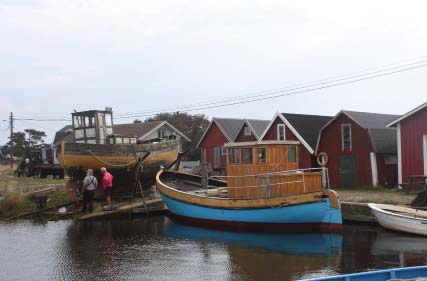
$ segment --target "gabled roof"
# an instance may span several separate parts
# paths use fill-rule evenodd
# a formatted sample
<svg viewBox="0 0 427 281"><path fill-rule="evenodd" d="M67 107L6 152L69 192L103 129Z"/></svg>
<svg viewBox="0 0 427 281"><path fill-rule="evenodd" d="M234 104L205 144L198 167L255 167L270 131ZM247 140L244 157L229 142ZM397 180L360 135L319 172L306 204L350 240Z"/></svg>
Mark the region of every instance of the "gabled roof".
<svg viewBox="0 0 427 281"><path fill-rule="evenodd" d="M425 108L427 108L427 102L414 109L405 114L398 117L393 120L390 121L387 125L387 127L393 127L397 126L397 125L401 120L405 119L410 116Z"/></svg>
<svg viewBox="0 0 427 281"><path fill-rule="evenodd" d="M138 138L146 134L151 131L163 122L164 121L154 121L150 122L133 123L127 124L114 124L113 128L114 134L117 134L124 137L136 137Z"/></svg>
<svg viewBox="0 0 427 281"><path fill-rule="evenodd" d="M72 134L73 126L71 125L67 125L55 133L55 136L53 142L55 144L62 140L66 140L64 139L67 138L67 142L70 137L72 140Z"/></svg>
<svg viewBox="0 0 427 281"><path fill-rule="evenodd" d="M318 137L319 131L323 126L333 117L329 116L309 115L303 114L281 113L277 112L266 128L260 139L263 139L274 123L278 116L312 155L315 151L316 143Z"/></svg>
<svg viewBox="0 0 427 281"><path fill-rule="evenodd" d="M246 119L245 118L237 131L236 131L235 135L232 140L235 141L245 124L250 127L252 132L257 140L260 140L260 138L270 122L270 120L247 119Z"/></svg>
<svg viewBox="0 0 427 281"><path fill-rule="evenodd" d="M381 153L396 153L397 140L396 131L394 128L387 128L386 125L392 120L399 116L398 115L384 114L364 112L360 112L352 111L342 110L324 126L320 131L319 137L317 142L316 151L318 152L320 141L322 131L341 115L344 114L345 115L368 132L370 139L374 152Z"/></svg>
<svg viewBox="0 0 427 281"><path fill-rule="evenodd" d="M332 116L325 116L313 115L299 114L281 113L298 132L302 137L310 146L313 150L316 146L320 130L323 126L333 118Z"/></svg>
<svg viewBox="0 0 427 281"><path fill-rule="evenodd" d="M224 118L219 118L213 117L209 125L203 134L196 146L198 148L204 139L207 133L210 129L213 124L215 123L218 127L222 133L229 142L233 142L241 127L245 120L244 119Z"/></svg>
<svg viewBox="0 0 427 281"><path fill-rule="evenodd" d="M121 136L128 137L136 137L139 139L141 139L165 125L169 127L186 140L190 142L191 141L188 137L167 121L152 121L150 122L135 123L125 124L115 124L113 127L114 134L117 134Z"/></svg>

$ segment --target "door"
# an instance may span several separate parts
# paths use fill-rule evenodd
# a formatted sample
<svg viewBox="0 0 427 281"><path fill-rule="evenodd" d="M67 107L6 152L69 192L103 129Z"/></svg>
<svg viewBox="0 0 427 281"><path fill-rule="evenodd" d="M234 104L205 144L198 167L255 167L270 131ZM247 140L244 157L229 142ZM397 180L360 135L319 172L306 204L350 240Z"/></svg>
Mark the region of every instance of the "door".
<svg viewBox="0 0 427 281"><path fill-rule="evenodd" d="M352 155L344 155L340 156L340 174L341 186L346 187L354 187L356 184L356 161L354 156Z"/></svg>
<svg viewBox="0 0 427 281"><path fill-rule="evenodd" d="M221 148L219 147L214 147L214 167L212 168L217 169L219 169L221 166Z"/></svg>

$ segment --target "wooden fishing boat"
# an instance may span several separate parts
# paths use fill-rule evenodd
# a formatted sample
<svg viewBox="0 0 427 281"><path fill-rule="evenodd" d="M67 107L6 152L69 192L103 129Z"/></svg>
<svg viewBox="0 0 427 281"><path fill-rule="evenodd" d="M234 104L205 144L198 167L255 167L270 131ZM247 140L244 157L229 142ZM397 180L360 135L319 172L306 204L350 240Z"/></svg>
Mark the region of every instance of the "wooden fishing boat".
<svg viewBox="0 0 427 281"><path fill-rule="evenodd" d="M407 267L390 269L373 271L348 274L316 278L307 279L299 280L302 281L364 281L376 281L397 280L410 279L416 281L415 277L416 278L427 277L427 266L417 266L413 267Z"/></svg>
<svg viewBox="0 0 427 281"><path fill-rule="evenodd" d="M149 186L154 184L156 174L162 166L166 167L176 160L179 148L176 141L172 140L158 143L144 144L130 144L122 145L100 144L68 143L62 142L59 158L62 167L66 170L68 175L74 179L83 180L86 169L93 169L96 173L101 167L105 167L112 173L115 178L115 192L125 192L130 190L135 186L136 173L136 168L139 158L144 157L143 173L142 177L144 186Z"/></svg>
<svg viewBox="0 0 427 281"><path fill-rule="evenodd" d="M278 167L298 167L298 159L294 153L298 153L296 143L287 141L273 142L263 142L243 143L226 145L228 149L227 156L228 161L227 172L228 176L223 180L215 179L173 171L159 171L156 179L157 187L173 217L208 225L261 230L281 230L297 232L336 232L342 230L342 222L339 202L337 193L327 188L327 178L326 169L297 169L278 172L273 170ZM252 156L257 154L257 160Z"/></svg>
<svg viewBox="0 0 427 281"><path fill-rule="evenodd" d="M384 204L376 204L370 203L368 205L380 225L385 228L392 230L422 235L427 235L427 211L419 210L407 207Z"/></svg>

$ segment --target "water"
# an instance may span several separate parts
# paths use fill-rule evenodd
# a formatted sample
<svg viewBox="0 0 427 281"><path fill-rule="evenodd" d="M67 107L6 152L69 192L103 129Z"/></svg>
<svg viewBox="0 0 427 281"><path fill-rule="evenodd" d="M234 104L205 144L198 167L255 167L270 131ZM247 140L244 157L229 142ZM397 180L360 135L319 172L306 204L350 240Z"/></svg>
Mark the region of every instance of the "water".
<svg viewBox="0 0 427 281"><path fill-rule="evenodd" d="M346 225L343 235L313 234L259 234L226 232L176 224L165 217L155 217L148 219L135 220L130 223L124 220L89 222L62 221L58 222L17 222L0 224L0 280L191 280L278 280L282 281L360 271L426 264L427 254L427 238L395 233L377 227Z"/></svg>

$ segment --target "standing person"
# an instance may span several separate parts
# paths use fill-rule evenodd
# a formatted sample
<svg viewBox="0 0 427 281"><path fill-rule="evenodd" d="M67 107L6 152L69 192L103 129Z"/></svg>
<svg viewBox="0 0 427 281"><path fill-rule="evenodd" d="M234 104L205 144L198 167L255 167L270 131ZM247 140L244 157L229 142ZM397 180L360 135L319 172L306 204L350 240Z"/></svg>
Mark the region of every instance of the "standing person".
<svg viewBox="0 0 427 281"><path fill-rule="evenodd" d="M101 168L102 178L102 187L104 191L104 195L106 199L107 203L107 205L111 205L111 193L113 181L113 176L109 173L105 167L103 167Z"/></svg>
<svg viewBox="0 0 427 281"><path fill-rule="evenodd" d="M93 170L88 168L86 176L84 179L83 184L83 203L82 212L86 212L87 209L91 214L93 211L93 202L95 190L96 189L98 184L97 180L93 175Z"/></svg>

